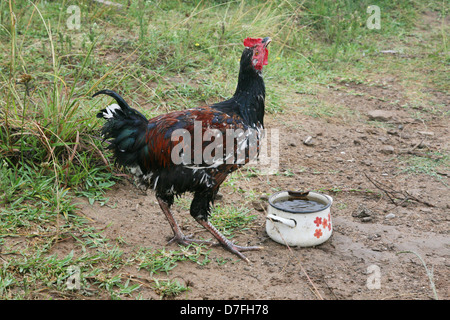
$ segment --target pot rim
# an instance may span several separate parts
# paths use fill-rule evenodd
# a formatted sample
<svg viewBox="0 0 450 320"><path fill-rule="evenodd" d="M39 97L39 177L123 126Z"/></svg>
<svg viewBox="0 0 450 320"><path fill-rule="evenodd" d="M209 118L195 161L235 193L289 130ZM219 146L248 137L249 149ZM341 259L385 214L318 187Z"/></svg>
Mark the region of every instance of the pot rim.
<svg viewBox="0 0 450 320"><path fill-rule="evenodd" d="M300 214L317 213L325 210L330 207L333 203L327 198L330 196L328 196L315 192L310 191L308 195L312 194L316 194L322 196L323 196L328 199L327 200L327 205L319 210L310 210L298 212L297 211L284 208L282 208L276 205L276 203L273 203L273 199L278 195L282 193L288 193L288 190L283 190L285 191L280 191L273 194L269 197L268 201L270 205L274 208L281 211L296 214Z"/></svg>

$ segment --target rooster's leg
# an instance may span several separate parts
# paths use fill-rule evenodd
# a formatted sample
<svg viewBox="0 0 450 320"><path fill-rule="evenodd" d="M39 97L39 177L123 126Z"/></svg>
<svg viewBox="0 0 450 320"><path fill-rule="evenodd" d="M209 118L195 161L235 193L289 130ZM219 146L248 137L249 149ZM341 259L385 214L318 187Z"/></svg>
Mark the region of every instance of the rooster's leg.
<svg viewBox="0 0 450 320"><path fill-rule="evenodd" d="M233 253L240 257L242 259L249 263L250 261L239 251L247 251L262 250L263 248L264 247L257 246L253 246L245 247L236 245L229 240L223 235L208 221L206 221L202 219L196 219L196 221L209 231L220 243L223 246L228 250Z"/></svg>
<svg viewBox="0 0 450 320"><path fill-rule="evenodd" d="M168 242L170 243L175 242L179 244L186 245L188 245L192 243L205 244L212 244L212 243L206 240L202 240L192 239L184 235L170 210L168 203L161 198L157 197L158 202L170 225L173 231L174 235L174 237Z"/></svg>

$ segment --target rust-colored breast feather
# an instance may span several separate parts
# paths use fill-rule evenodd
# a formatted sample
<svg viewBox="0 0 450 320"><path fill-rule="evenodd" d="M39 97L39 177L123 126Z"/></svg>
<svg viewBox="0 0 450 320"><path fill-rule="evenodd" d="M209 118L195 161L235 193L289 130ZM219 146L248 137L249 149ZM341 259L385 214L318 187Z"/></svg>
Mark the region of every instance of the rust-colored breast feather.
<svg viewBox="0 0 450 320"><path fill-rule="evenodd" d="M221 132L223 141L223 150L226 151L226 139L227 129L239 129L246 130L247 127L239 116L235 115L231 116L227 114L209 107L201 107L203 108L190 109L174 112L156 117L149 121L147 134L145 138L148 149L148 154L144 163L147 169L153 170L162 169L166 169L174 165L171 156L173 148L179 143L186 143L183 138L179 138L172 140L172 136L177 129L183 129L190 135L191 139L190 144L191 148L191 159L195 159L194 139L198 138L198 132L195 132L195 128L201 127L202 151L212 140L203 141L204 133L209 129L216 129Z"/></svg>

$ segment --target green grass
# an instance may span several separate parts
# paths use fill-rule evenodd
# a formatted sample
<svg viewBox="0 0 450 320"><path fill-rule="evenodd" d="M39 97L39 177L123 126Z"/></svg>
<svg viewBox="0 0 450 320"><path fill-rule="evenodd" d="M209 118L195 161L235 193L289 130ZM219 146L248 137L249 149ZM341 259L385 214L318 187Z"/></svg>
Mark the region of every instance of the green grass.
<svg viewBox="0 0 450 320"><path fill-rule="evenodd" d="M155 290L156 293L159 294L161 299L165 298L172 297L179 295L183 292L190 291L189 287L186 286L182 284L177 280L155 280L155 282L153 286Z"/></svg>
<svg viewBox="0 0 450 320"><path fill-rule="evenodd" d="M450 168L450 157L448 154L444 154L437 152L429 152L421 156L412 156L404 159L403 162L405 164L405 168L401 171L412 174L424 174L430 176L443 183L446 187L450 186L445 182L446 180L440 172L447 172Z"/></svg>
<svg viewBox="0 0 450 320"><path fill-rule="evenodd" d="M135 253L124 254L121 244L106 238L83 217L75 204L78 197L87 198L91 204L97 201L102 205L110 205L105 194L118 180L109 153L102 147L98 130L101 123L94 115L108 100L89 98L97 90L106 88L119 91L131 105L150 117L169 111L213 103L230 96L235 88L243 38L248 36L273 38L266 75L268 113L299 112L311 117L348 119L354 115L346 106L333 106L317 98L318 88L335 85L335 78L352 79L366 85L372 80L369 75L394 73L399 76L399 84L406 88L414 87L409 94L413 102L405 108L438 116L448 116L448 110L441 104L418 108L433 95L426 90L430 86L444 93L448 92L446 70L448 66L447 41L448 27L443 23L425 38L415 27L421 12L432 11L442 17L449 13L444 3L377 0L382 16L382 29L370 31L365 25L369 1L284 1L133 1L117 0L125 6L121 10L87 1L0 1L0 247L0 298L11 299L101 297L115 298L138 297L141 283L129 277L121 268L131 265L146 271L152 276L152 289L164 299L186 291L187 286L160 278L160 273L167 274L180 263L209 263L208 251L199 246L167 251L139 247ZM250 226L254 218L249 210L242 207L220 205L215 208L213 223L229 237ZM67 290L68 269L72 265L81 266L82 291ZM77 4L81 11L80 30L67 29L67 6ZM410 170L433 175L437 171L433 162L410 158ZM53 252L59 241L74 241L73 250L60 257ZM376 53L388 49L409 52L411 58L387 57ZM235 180L250 177L232 176L223 186L240 192Z"/></svg>
<svg viewBox="0 0 450 320"><path fill-rule="evenodd" d="M251 215L251 210L247 208L243 207L237 208L233 206L224 206L218 203L214 208L210 219L211 223L220 231L227 237L233 237L236 230L243 231L247 230L251 225L252 221L256 220L256 215Z"/></svg>
<svg viewBox="0 0 450 320"><path fill-rule="evenodd" d="M301 112L305 114L314 118L326 118L343 119L347 119L352 116L353 112L350 108L337 104L333 104L314 97L310 98L304 99L307 103L300 108Z"/></svg>
<svg viewBox="0 0 450 320"><path fill-rule="evenodd" d="M142 249L137 255L136 259L138 263L139 268L148 270L150 274L162 272L167 273L175 267L179 261L193 261L200 265L204 265L210 262L208 257L209 251L206 251L203 246L193 244L186 247L180 247L180 250L174 250L166 251L165 249L150 251L146 249Z"/></svg>

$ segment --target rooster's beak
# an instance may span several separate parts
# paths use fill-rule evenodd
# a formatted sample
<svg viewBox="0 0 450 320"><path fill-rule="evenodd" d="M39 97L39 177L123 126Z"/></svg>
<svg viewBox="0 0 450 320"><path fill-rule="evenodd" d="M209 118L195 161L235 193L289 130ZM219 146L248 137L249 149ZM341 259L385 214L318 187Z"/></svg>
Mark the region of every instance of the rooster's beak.
<svg viewBox="0 0 450 320"><path fill-rule="evenodd" d="M270 43L272 41L271 38L267 37L263 38L262 42L264 45L264 47L267 47Z"/></svg>

